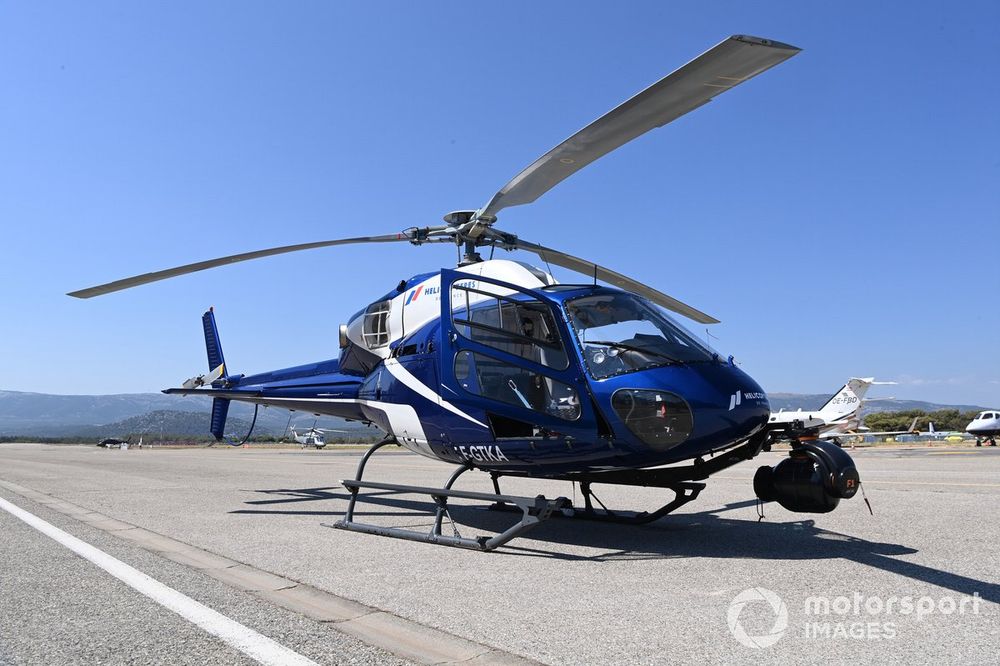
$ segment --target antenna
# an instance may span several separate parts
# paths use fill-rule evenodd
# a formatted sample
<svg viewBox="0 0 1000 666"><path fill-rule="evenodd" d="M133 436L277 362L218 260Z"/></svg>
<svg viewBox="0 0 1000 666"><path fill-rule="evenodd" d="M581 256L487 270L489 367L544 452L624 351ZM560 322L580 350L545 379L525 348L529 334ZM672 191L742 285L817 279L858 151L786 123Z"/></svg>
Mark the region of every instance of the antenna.
<svg viewBox="0 0 1000 666"><path fill-rule="evenodd" d="M710 331L708 327L707 326L705 330L706 334L706 341L710 348L712 345L711 339L714 338L717 340L719 340L718 336L714 336Z"/></svg>

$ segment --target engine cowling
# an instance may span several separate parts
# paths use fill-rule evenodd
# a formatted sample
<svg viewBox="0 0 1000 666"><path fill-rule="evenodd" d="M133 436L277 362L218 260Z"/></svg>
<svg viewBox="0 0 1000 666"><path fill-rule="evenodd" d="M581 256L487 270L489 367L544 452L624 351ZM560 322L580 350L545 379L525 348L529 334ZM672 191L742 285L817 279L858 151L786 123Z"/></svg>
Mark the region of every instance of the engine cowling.
<svg viewBox="0 0 1000 666"><path fill-rule="evenodd" d="M753 482L755 494L763 501L776 501L788 511L811 513L826 513L834 510L842 499L849 499L855 495L860 487L860 477L852 459L843 449L827 441L818 440L797 444L786 458L773 467L763 466L757 470Z"/></svg>

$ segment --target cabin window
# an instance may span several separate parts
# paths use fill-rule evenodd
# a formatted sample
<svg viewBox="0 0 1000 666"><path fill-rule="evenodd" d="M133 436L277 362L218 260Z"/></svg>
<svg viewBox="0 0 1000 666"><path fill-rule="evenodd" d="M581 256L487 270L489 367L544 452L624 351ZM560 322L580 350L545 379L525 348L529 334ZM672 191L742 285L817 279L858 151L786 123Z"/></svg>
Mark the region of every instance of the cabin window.
<svg viewBox="0 0 1000 666"><path fill-rule="evenodd" d="M660 366L717 361L718 355L698 340L656 307L637 297L624 293L607 293L573 299L567 303L566 308L574 331L578 337L588 369L595 378L599 379Z"/></svg>
<svg viewBox="0 0 1000 666"><path fill-rule="evenodd" d="M457 331L467 339L534 362L549 367L562 370L568 367L568 358L551 310L547 304L527 294L487 283L456 283L452 286L451 299L453 322Z"/></svg>
<svg viewBox="0 0 1000 666"><path fill-rule="evenodd" d="M580 415L580 404L577 391L572 387L549 377L489 356L468 351L461 351L455 357L455 376L461 386L470 393L526 409L551 415L566 420L576 420Z"/></svg>
<svg viewBox="0 0 1000 666"><path fill-rule="evenodd" d="M390 310L390 301L386 300L370 305L367 309L364 316L362 337L367 347L373 349L386 346L390 339L388 321Z"/></svg>

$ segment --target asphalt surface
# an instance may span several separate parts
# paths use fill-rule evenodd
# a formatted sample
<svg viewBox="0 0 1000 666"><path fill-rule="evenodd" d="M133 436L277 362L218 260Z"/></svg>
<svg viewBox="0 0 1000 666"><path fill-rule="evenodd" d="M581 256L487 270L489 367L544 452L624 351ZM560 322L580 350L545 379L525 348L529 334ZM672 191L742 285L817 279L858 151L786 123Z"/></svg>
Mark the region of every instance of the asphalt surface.
<svg viewBox="0 0 1000 666"><path fill-rule="evenodd" d="M767 454L714 476L698 500L663 519L642 528L555 518L497 552L488 554L324 528L343 516L347 496L337 480L352 477L360 452L234 449L111 451L88 447L0 444L0 480L30 488L261 569L515 655L553 664L669 663L682 660L798 663L931 662L1000 663L1000 524L995 517L1000 497L1000 456L995 449L950 448L853 451L875 514L871 516L859 496L826 515L794 514L770 503L759 522L750 482L757 465L777 463L783 453ZM248 659L7 514L0 511L0 663L246 663ZM394 657L322 624L268 603L1 488L4 498L319 663L380 663ZM452 468L408 453L379 452L370 464L366 479L427 486L445 482ZM357 519L384 525L430 527L426 497L377 495L358 508ZM499 530L515 518L456 502L451 513L465 537ZM662 490L594 487L602 500L613 508L652 509L668 499ZM505 494L574 496L570 484L503 479ZM753 587L773 592L784 606L784 631L767 594L753 593L744 607L733 599ZM455 487L490 492L488 476L469 472Z"/></svg>

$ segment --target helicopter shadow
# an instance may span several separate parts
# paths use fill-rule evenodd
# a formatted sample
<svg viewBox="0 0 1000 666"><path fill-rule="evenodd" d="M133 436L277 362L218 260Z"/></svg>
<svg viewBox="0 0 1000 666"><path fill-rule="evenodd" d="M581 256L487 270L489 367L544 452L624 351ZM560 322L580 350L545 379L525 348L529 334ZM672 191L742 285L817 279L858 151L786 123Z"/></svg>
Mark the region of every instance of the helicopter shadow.
<svg viewBox="0 0 1000 666"><path fill-rule="evenodd" d="M553 558L562 560L605 562L707 557L720 559L850 561L966 595L977 593L985 600L1000 604L1000 585L956 574L896 558L917 553L917 549L899 544L877 542L820 528L810 519L782 522L759 521L724 517L725 512L755 506L757 500L747 500L700 512L673 514L647 525L629 525L573 518L556 517L537 526L525 536L537 545L532 547L522 546L516 540L497 551L508 556ZM338 487L254 490L268 498L248 500L244 504L262 508L234 510L233 514L286 516L290 515L343 516L346 504L327 510L292 510L263 508L308 502L351 499L349 492L334 492ZM359 499L355 513L356 517L373 516L400 518L417 516L432 519L435 508L434 502L399 498L398 494L383 492L365 492ZM493 511L485 507L455 504L449 506L449 516L460 530L501 532L519 518L519 512ZM567 546L600 550L591 556L565 552ZM376 505L386 511L371 511L367 505ZM553 548L540 547L536 544L551 544Z"/></svg>
<svg viewBox="0 0 1000 666"><path fill-rule="evenodd" d="M571 554L556 549L528 548L513 542L503 549L513 555L573 560L614 561L707 557L723 559L849 561L970 596L976 593L985 600L1000 604L1000 585L903 560L897 557L918 553L917 549L900 544L877 542L817 527L813 519L775 522L728 518L720 514L730 510L755 506L757 500L748 500L697 513L673 514L648 525L627 525L578 519L554 519L540 525L527 536L536 542L576 546L606 551L590 556ZM464 506L451 512L457 523L481 529L503 529L503 522L485 515L493 512L473 507Z"/></svg>
<svg viewBox="0 0 1000 666"><path fill-rule="evenodd" d="M401 500L397 494L386 492L369 492L360 497L355 512L355 516L376 516L399 517L414 516L425 517L434 509L432 504L415 500ZM331 492L337 489L344 490L339 486L292 489L244 490L244 492L253 492L267 495L268 499L245 500L244 504L256 507L269 507L328 500L338 500L349 501L351 497L349 492ZM320 510L256 508L232 510L229 514L246 515L325 516L344 516L345 510ZM373 504L392 508L397 510L381 512L365 511L365 504Z"/></svg>

